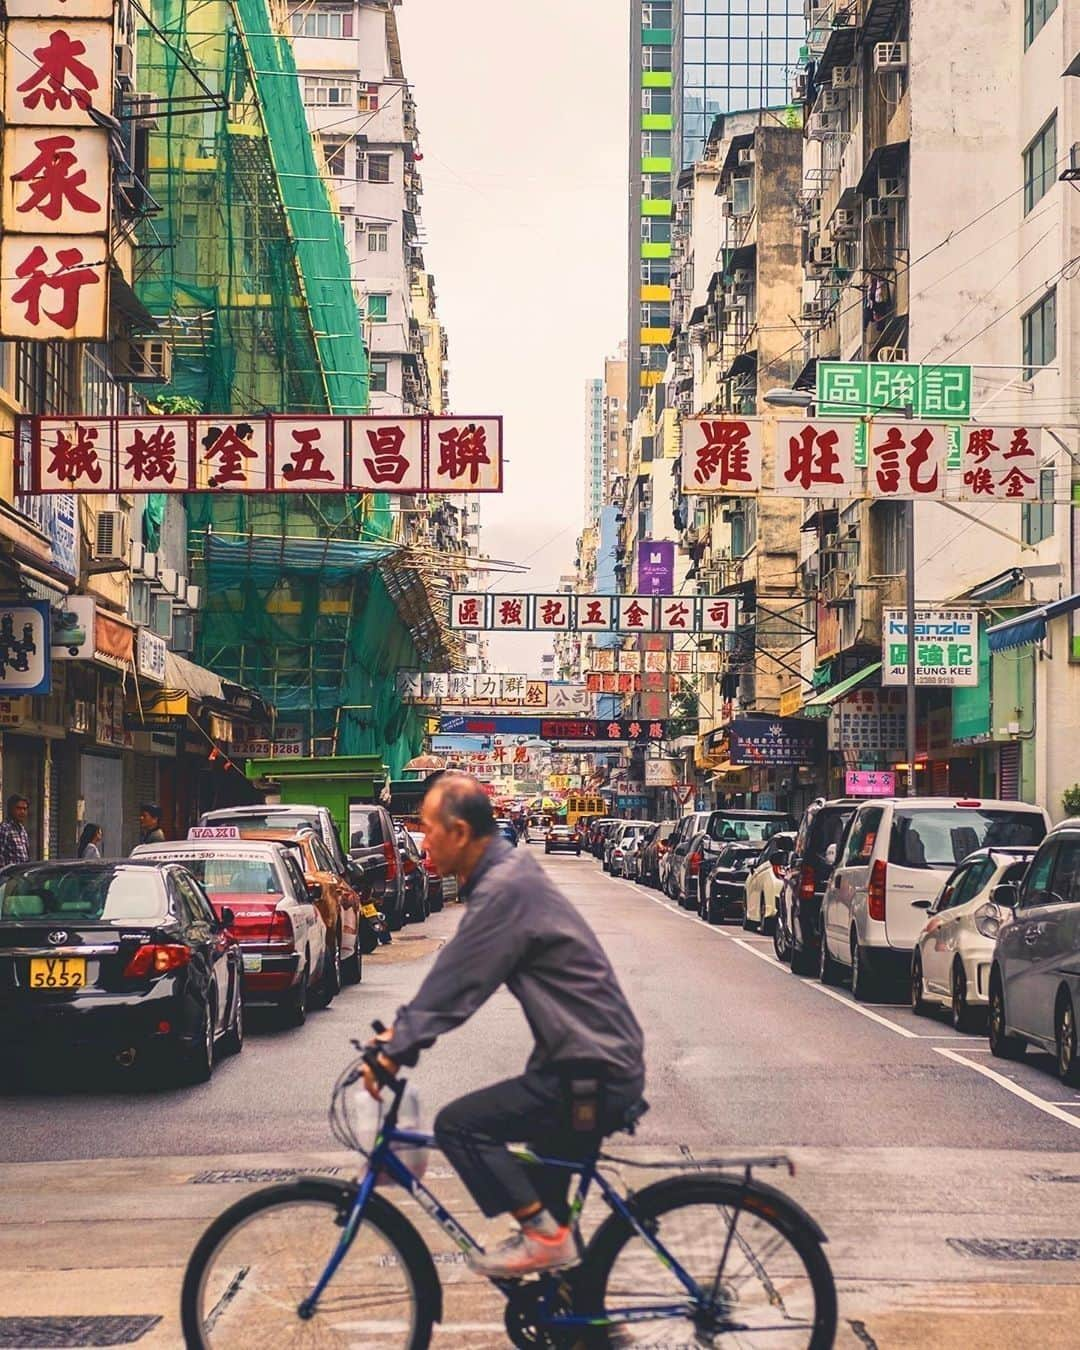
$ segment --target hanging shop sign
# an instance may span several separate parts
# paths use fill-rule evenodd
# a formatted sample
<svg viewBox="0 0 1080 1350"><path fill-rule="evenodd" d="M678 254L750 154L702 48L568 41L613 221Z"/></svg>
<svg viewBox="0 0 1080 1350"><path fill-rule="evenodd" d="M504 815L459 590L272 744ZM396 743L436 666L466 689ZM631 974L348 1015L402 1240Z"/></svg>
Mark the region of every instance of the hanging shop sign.
<svg viewBox="0 0 1080 1350"><path fill-rule="evenodd" d="M233 419L223 416L82 418L34 417L21 420L30 427L30 466L34 493L182 493L221 490L240 493L327 492L410 494L424 492L447 494L502 492L503 479L502 417L433 416L390 418L281 415Z"/></svg>
<svg viewBox="0 0 1080 1350"><path fill-rule="evenodd" d="M92 598L84 596L69 596L53 607L51 629L51 659L56 660L82 659L92 661L94 653L96 602Z"/></svg>
<svg viewBox="0 0 1080 1350"><path fill-rule="evenodd" d="M591 711L590 692L585 685L538 680L522 674L476 673L430 673L400 669L395 677L398 696L402 702L439 704L454 707L464 705L528 710L535 713L582 714Z"/></svg>
<svg viewBox="0 0 1080 1350"><path fill-rule="evenodd" d="M869 771L856 771L848 770L845 775L845 795L850 796L873 797L890 797L896 794L896 772L879 770Z"/></svg>
<svg viewBox="0 0 1080 1350"><path fill-rule="evenodd" d="M665 674L669 672L673 675L684 676L699 673L719 673L727 669L728 657L724 652L686 649L674 651L645 651L639 654L642 658L641 668L644 674ZM621 657L628 655L613 648L591 650L586 657L588 668L586 678L609 673L622 669Z"/></svg>
<svg viewBox="0 0 1080 1350"><path fill-rule="evenodd" d="M830 748L856 758L895 754L904 750L906 742L906 698L902 689L854 690L832 705L830 724Z"/></svg>
<svg viewBox="0 0 1080 1350"><path fill-rule="evenodd" d="M610 631L632 633L721 633L735 630L738 614L738 598L732 595L715 597L626 595L606 596L562 595L503 595L454 593L450 600L450 626L456 629L494 631L507 630L567 632ZM508 625L504 620L508 611L514 620Z"/></svg>
<svg viewBox="0 0 1080 1350"><path fill-rule="evenodd" d="M873 412L911 407L915 417L931 419L967 420L971 417L972 394L972 371L968 365L924 365L909 363L863 362L818 362L816 401L819 415L829 417L845 415L861 416Z"/></svg>
<svg viewBox="0 0 1080 1350"><path fill-rule="evenodd" d="M442 735L474 734L479 735L531 735L543 740L609 742L658 743L666 739L666 724L661 721L643 721L628 719L606 721L593 719L520 717L495 715L490 717L452 714L443 714L438 720L438 733Z"/></svg>
<svg viewBox="0 0 1080 1350"><path fill-rule="evenodd" d="M638 589L643 595L662 596L672 593L675 585L675 559L676 547L673 541L640 540L637 547L638 569Z"/></svg>
<svg viewBox="0 0 1080 1350"><path fill-rule="evenodd" d="M0 694L6 697L48 693L51 688L51 617L49 601L29 601L14 605L0 605Z"/></svg>
<svg viewBox="0 0 1080 1350"><path fill-rule="evenodd" d="M817 764L825 757L825 727L823 723L805 719L783 719L754 718L742 716L734 718L729 727L730 762L734 765L771 765L792 766Z"/></svg>
<svg viewBox="0 0 1080 1350"><path fill-rule="evenodd" d="M647 787L672 787L680 781L680 766L678 761L671 759L645 759L645 775L644 782Z"/></svg>
<svg viewBox="0 0 1080 1350"><path fill-rule="evenodd" d="M159 683L164 683L166 662L167 645L165 639L145 627L140 627L137 632L136 643L136 670L140 676Z"/></svg>
<svg viewBox="0 0 1080 1350"><path fill-rule="evenodd" d="M916 685L947 687L974 686L978 685L978 618L975 610L940 610L918 609L915 616ZM905 610L884 610L882 625L883 661L881 676L883 686L905 685L907 680L908 636Z"/></svg>
<svg viewBox="0 0 1080 1350"><path fill-rule="evenodd" d="M886 500L1031 501L1039 498L1042 429L1032 425L954 426L878 416L857 426L851 421L779 419L773 422L772 472L766 480L762 473L763 419L685 419L683 425L682 488L683 493L752 496L766 489L783 496Z"/></svg>
<svg viewBox="0 0 1080 1350"><path fill-rule="evenodd" d="M7 55L4 88L3 170L0 192L0 336L6 338L97 341L108 337L107 307L111 176L110 132L91 116L95 108L108 111L112 103L114 53L113 16L99 0L75 0L75 12L65 3L40 1L8 7L5 34Z"/></svg>

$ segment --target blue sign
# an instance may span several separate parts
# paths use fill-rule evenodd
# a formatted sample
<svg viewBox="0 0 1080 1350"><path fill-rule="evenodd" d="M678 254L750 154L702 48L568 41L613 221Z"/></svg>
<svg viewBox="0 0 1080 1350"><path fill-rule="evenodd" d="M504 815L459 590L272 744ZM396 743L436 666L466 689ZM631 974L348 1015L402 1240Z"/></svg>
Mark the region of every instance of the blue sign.
<svg viewBox="0 0 1080 1350"><path fill-rule="evenodd" d="M0 697L14 697L49 693L51 689L51 607L48 601L26 601L11 605L0 605Z"/></svg>
<svg viewBox="0 0 1080 1350"><path fill-rule="evenodd" d="M753 717L735 717L729 729L730 764L743 766L752 765L796 766L817 764L824 759L826 723L809 719Z"/></svg>

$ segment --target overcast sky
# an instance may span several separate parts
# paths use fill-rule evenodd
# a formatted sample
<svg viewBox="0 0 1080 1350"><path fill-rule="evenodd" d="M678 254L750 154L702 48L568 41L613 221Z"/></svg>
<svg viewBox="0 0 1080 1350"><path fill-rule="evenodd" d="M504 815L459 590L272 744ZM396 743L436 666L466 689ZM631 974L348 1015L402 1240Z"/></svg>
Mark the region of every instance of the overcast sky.
<svg viewBox="0 0 1080 1350"><path fill-rule="evenodd" d="M405 0L398 11L404 66L418 103L427 267L435 274L440 313L448 331L452 409L458 413L504 413L507 463L505 494L482 499L482 549L493 557L527 563L532 570L518 582L497 578L494 589L544 590L571 569L583 520L586 379L603 375L603 360L625 336L628 10L625 0L546 0L539 6L512 0ZM492 662L505 669L535 670L545 640L511 636L493 641Z"/></svg>

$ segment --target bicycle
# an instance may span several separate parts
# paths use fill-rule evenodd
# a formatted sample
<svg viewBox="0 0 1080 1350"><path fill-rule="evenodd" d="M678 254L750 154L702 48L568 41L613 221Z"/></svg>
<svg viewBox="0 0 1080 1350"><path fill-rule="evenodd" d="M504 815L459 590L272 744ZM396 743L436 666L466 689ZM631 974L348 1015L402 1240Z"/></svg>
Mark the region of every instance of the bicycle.
<svg viewBox="0 0 1080 1350"><path fill-rule="evenodd" d="M658 1323L684 1322L690 1334L679 1345L798 1346L827 1350L836 1338L837 1297L820 1227L799 1205L751 1175L754 1168L794 1168L781 1156L647 1164L598 1151L584 1161L547 1158L525 1148L514 1152L531 1164L567 1168L580 1179L570 1212L575 1230L594 1184L611 1211L581 1250L580 1265L525 1281L493 1281L506 1298L505 1329L514 1346L562 1349L673 1343L652 1339ZM185 1344L193 1350L230 1350L234 1347L395 1347L424 1350L443 1314L442 1289L431 1254L411 1220L375 1191L376 1181L390 1181L408 1193L466 1257L480 1246L394 1151L437 1148L430 1134L397 1128L406 1080L396 1076L386 1083L391 1101L370 1149L358 1138L349 1118L351 1094L364 1091L361 1072L373 1053L366 1047L335 1084L329 1116L336 1138L368 1159L365 1174L353 1181L307 1176L253 1193L237 1202L211 1223L191 1254L180 1301ZM600 1169L602 1165L672 1168L681 1173L623 1195ZM629 1113L624 1126L632 1135L639 1111Z"/></svg>

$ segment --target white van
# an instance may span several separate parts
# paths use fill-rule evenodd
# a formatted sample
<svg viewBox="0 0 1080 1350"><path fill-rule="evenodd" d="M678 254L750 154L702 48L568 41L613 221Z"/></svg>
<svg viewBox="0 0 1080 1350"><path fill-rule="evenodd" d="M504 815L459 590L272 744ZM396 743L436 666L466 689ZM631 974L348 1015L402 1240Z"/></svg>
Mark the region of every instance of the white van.
<svg viewBox="0 0 1080 1350"><path fill-rule="evenodd" d="M1013 801L936 798L893 798L868 801L858 808L837 848L836 864L823 900L819 975L824 984L837 984L848 966L856 998L873 998L884 975L905 973L910 969L911 952L926 920L927 903L934 899L958 863L979 848L1038 845L1051 824L1044 809Z"/></svg>

